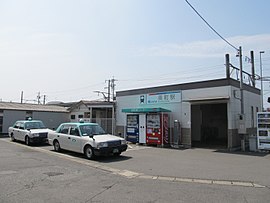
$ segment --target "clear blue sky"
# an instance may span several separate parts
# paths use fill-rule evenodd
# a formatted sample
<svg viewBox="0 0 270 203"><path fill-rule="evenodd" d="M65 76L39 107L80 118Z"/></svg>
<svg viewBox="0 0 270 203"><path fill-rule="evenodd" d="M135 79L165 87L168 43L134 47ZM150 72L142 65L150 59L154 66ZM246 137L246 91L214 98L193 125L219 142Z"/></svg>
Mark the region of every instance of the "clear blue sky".
<svg viewBox="0 0 270 203"><path fill-rule="evenodd" d="M77 101L83 99L93 100L103 98L93 91L107 91L105 81L113 77L118 80L116 84L116 91L145 87L213 79L225 77L224 54L231 53L231 61L235 66L239 66L239 59L235 57L236 51L219 38L194 12L184 0L21 0L0 0L0 66L1 70L0 87L0 100L19 102L21 91L24 91L24 100L35 100L38 92L47 96L47 101ZM216 30L236 47L242 46L244 58L249 55L252 49L255 53L256 74L259 74L259 51L265 51L262 57L264 76L270 76L270 28L269 24L270 14L270 0L265 0L188 0ZM269 82L264 82L265 96L270 96ZM244 61L244 70L250 71L250 63Z"/></svg>

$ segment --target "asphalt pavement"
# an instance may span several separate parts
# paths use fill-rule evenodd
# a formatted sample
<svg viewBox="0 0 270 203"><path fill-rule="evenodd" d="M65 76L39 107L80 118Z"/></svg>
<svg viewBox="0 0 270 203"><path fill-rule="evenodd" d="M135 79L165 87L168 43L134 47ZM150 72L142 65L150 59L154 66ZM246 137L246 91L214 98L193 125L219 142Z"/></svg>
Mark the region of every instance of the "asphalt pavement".
<svg viewBox="0 0 270 203"><path fill-rule="evenodd" d="M192 148L193 149L172 149L152 147L140 145L129 145L128 150L119 157L100 157L93 161L89 161L79 154L65 151L61 153L54 152L52 146L40 145L30 147L18 142L12 142L7 138L1 138L0 143L0 202L127 202L270 202L270 180L269 176L270 158L270 153L230 152L223 150Z"/></svg>

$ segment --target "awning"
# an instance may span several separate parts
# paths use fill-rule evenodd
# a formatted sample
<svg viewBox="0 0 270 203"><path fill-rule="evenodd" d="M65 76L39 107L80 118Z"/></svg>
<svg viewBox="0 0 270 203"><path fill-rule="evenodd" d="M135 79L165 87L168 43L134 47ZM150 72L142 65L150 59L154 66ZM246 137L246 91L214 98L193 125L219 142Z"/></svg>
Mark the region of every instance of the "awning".
<svg viewBox="0 0 270 203"><path fill-rule="evenodd" d="M130 108L126 109L122 109L122 112L127 113L151 113L166 112L170 112L172 111L167 109L161 108Z"/></svg>

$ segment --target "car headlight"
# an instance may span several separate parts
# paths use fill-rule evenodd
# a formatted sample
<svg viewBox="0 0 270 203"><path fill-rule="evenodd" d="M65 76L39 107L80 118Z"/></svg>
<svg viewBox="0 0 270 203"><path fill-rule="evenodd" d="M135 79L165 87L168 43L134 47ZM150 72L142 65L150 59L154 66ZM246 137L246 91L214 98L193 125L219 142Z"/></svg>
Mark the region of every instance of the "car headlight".
<svg viewBox="0 0 270 203"><path fill-rule="evenodd" d="M121 140L121 145L125 145L126 144L126 140Z"/></svg>
<svg viewBox="0 0 270 203"><path fill-rule="evenodd" d="M106 142L102 142L97 144L97 148L108 147L108 143Z"/></svg>
<svg viewBox="0 0 270 203"><path fill-rule="evenodd" d="M33 133L32 136L35 137L39 137L39 134L37 133Z"/></svg>

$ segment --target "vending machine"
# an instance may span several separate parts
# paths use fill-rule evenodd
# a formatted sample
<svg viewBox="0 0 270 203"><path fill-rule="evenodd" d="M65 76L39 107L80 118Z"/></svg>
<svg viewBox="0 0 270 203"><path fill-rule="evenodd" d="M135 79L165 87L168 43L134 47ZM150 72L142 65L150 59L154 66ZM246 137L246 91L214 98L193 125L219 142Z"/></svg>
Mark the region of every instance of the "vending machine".
<svg viewBox="0 0 270 203"><path fill-rule="evenodd" d="M146 114L139 114L139 143L141 144L145 144L146 142Z"/></svg>
<svg viewBox="0 0 270 203"><path fill-rule="evenodd" d="M147 144L162 145L168 145L170 144L169 125L169 115L164 113L150 113L146 115L146 142Z"/></svg>
<svg viewBox="0 0 270 203"><path fill-rule="evenodd" d="M126 132L126 140L133 143L138 143L139 141L139 115L137 114L129 114L131 115L127 115L127 119Z"/></svg>

